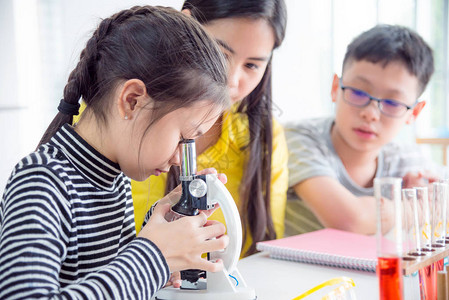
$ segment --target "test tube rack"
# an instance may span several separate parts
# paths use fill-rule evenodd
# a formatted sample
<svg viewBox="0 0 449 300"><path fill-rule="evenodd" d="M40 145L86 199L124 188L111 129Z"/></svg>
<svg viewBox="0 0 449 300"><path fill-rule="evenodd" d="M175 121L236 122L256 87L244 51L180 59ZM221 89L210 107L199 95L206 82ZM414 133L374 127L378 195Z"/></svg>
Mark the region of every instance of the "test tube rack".
<svg viewBox="0 0 449 300"><path fill-rule="evenodd" d="M410 275L421 269L430 265L445 258L445 257L449 256L449 243L444 246L440 247L433 247L429 249L433 251L423 251L427 254L423 256L406 255L402 259L403 275Z"/></svg>

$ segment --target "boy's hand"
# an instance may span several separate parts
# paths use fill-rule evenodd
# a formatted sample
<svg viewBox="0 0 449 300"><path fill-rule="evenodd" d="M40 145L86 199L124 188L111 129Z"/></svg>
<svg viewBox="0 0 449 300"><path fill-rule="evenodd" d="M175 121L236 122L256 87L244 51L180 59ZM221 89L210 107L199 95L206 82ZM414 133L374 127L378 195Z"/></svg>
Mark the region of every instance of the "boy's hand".
<svg viewBox="0 0 449 300"><path fill-rule="evenodd" d="M429 171L426 171L422 172L410 172L406 174L403 178L403 188L423 187L427 186L431 183L436 181L439 179L436 175Z"/></svg>

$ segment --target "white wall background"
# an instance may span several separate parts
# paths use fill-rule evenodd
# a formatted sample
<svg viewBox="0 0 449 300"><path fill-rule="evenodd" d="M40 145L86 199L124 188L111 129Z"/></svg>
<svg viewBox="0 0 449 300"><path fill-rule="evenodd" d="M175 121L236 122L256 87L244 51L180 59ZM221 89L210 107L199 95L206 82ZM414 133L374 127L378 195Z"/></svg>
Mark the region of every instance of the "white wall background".
<svg viewBox="0 0 449 300"><path fill-rule="evenodd" d="M71 1L49 0L0 0L0 83L0 195L13 167L19 159L34 150L41 136L56 113L56 108L62 95L63 88L70 72L76 64L81 51L100 19L130 6L142 4L171 6L179 10L184 0L83 0ZM428 99L440 99L433 111L446 111L440 119L448 115L447 97L449 93L448 28L447 20L449 12L436 10L435 5L448 10L448 0L285 0L288 8L287 34L283 44L274 54L273 71L274 114L283 123L300 119L330 114L333 108L330 99L330 88L333 72L339 74L346 45L357 35L378 23L402 24L416 29L432 46L436 45L435 51L443 57L438 63L437 75L430 84L440 88L429 88L424 97ZM435 126L447 128L447 118L436 123L432 108L428 110L421 118L418 128L430 129ZM414 127L403 133L404 139L411 140L414 136ZM442 17L435 14L442 14L447 23L438 21Z"/></svg>

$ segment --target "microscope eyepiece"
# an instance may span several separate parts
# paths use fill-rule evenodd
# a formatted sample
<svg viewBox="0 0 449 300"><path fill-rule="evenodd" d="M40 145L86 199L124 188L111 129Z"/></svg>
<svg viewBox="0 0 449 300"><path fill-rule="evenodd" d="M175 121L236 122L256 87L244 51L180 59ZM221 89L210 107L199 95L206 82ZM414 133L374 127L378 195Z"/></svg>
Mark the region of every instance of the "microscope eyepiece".
<svg viewBox="0 0 449 300"><path fill-rule="evenodd" d="M183 181L189 181L193 180L193 176L197 173L196 157L196 153L195 140L191 139L185 139L180 144L181 159L180 180Z"/></svg>

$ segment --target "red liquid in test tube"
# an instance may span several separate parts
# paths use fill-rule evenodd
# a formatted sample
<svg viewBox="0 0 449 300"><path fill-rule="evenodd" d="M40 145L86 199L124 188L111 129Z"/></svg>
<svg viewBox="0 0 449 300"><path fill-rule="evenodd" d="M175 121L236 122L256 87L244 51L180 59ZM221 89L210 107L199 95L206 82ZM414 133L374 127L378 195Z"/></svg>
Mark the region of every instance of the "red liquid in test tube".
<svg viewBox="0 0 449 300"><path fill-rule="evenodd" d="M403 296L402 292L403 290L402 269L401 258L397 257L388 258L384 257L378 257L378 261L377 270L379 281L379 292L381 300L402 300Z"/></svg>
<svg viewBox="0 0 449 300"><path fill-rule="evenodd" d="M431 299L436 299L437 297L436 282L436 263L426 266L419 270L420 290L421 298L422 300Z"/></svg>
<svg viewBox="0 0 449 300"><path fill-rule="evenodd" d="M403 223L404 208L401 196L402 182L402 178L386 177L374 179L374 194L376 199L377 209L377 228L376 232L377 242L377 254L378 260L377 271L377 275L379 282L379 295L381 300L403 300L403 276L402 272L403 238L403 228L407 225Z"/></svg>

